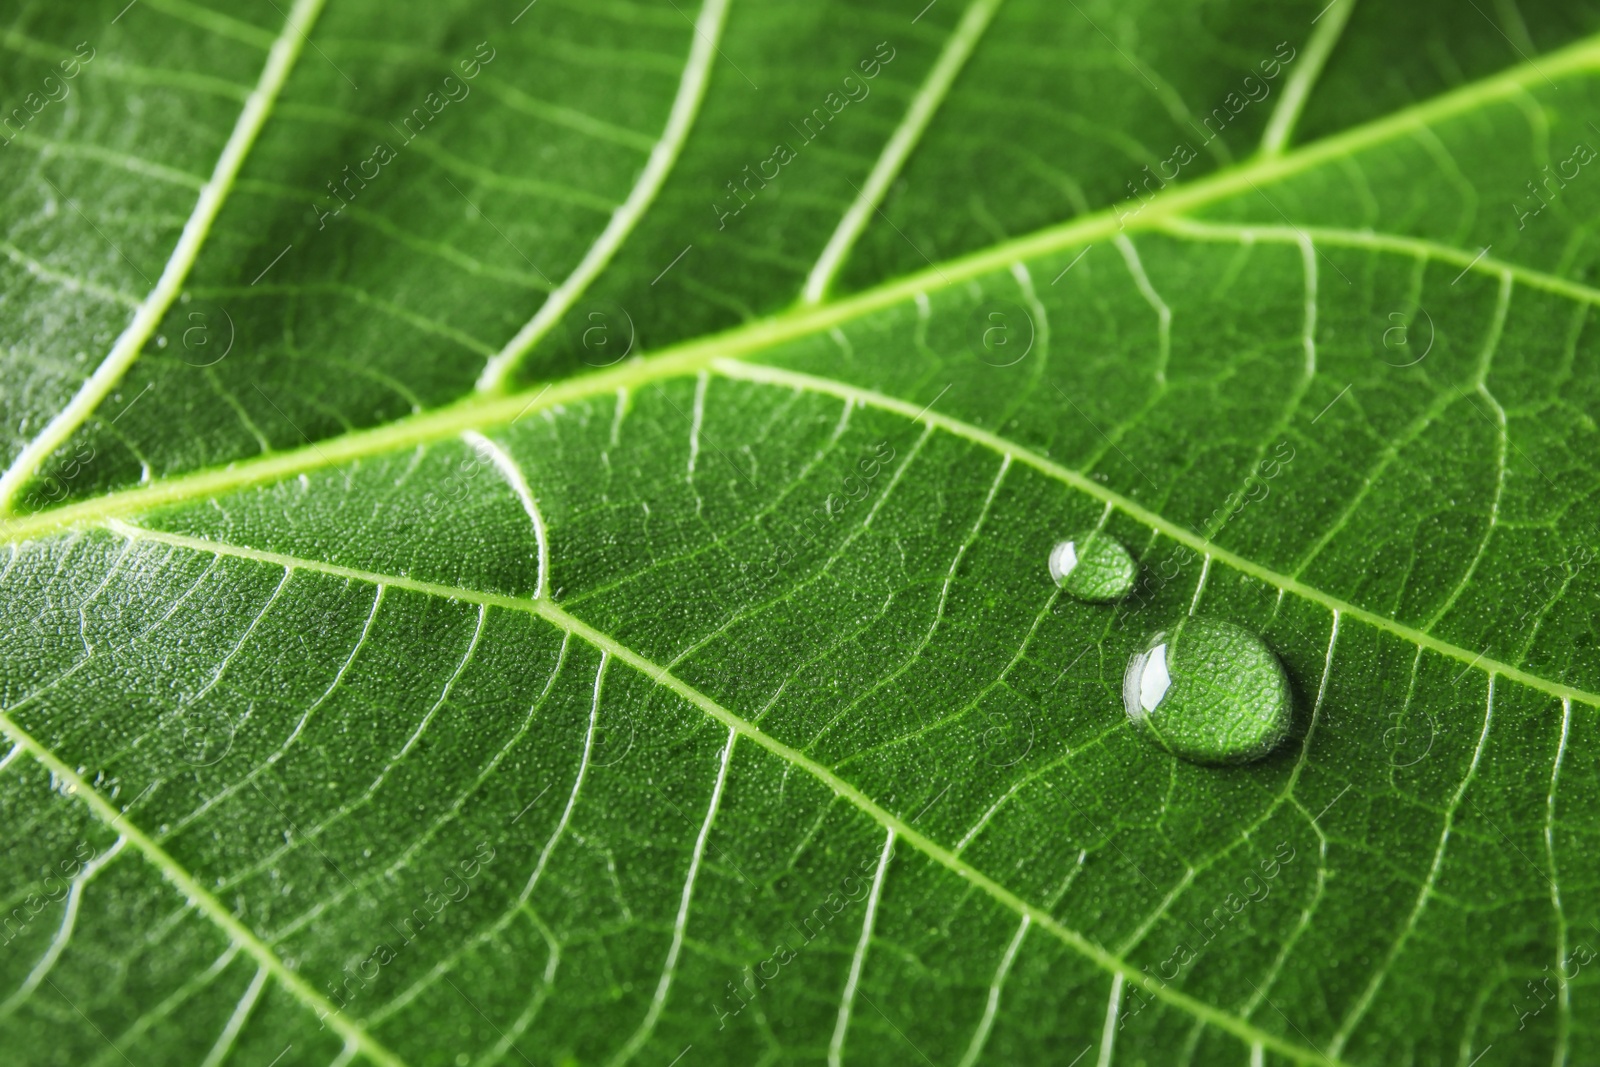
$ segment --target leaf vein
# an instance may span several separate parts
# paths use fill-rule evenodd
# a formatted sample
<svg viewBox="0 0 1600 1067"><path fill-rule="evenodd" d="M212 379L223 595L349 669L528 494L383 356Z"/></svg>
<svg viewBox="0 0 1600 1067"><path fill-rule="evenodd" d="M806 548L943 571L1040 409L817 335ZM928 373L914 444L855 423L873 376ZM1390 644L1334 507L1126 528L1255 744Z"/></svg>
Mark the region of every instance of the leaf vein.
<svg viewBox="0 0 1600 1067"><path fill-rule="evenodd" d="M1600 694L1550 680L1468 650L1389 617L1345 601L1221 547L1086 476L993 433L933 411L919 412L913 405L881 393L775 367L723 359L714 363L715 369L727 376L749 381L792 386L805 385L825 394L854 399L857 403L921 419L949 433L1010 456L1037 471L1114 506L1151 529L1269 585L1461 662L1482 666L1484 670L1557 697L1567 697L1592 706L1600 706Z"/></svg>
<svg viewBox="0 0 1600 1067"><path fill-rule="evenodd" d="M805 304L820 304L849 252L880 204L993 18L1003 0L972 0L923 84L918 89L904 118L894 131L857 194L832 234L804 283L801 298Z"/></svg>
<svg viewBox="0 0 1600 1067"><path fill-rule="evenodd" d="M604 269L644 215L676 163L703 100L730 0L705 0L693 29L693 44L665 127L627 199L615 210L605 228L570 275L550 295L527 324L486 365L476 385L480 393L503 390L520 363Z"/></svg>
<svg viewBox="0 0 1600 1067"><path fill-rule="evenodd" d="M726 743L720 755L720 765L704 819L693 847L689 868L683 885L669 949L651 1001L644 1018L625 1044L610 1061L610 1067L621 1067L633 1058L651 1036L665 1006L684 940L694 887L704 853L720 803L738 733L730 727Z"/></svg>
<svg viewBox="0 0 1600 1067"><path fill-rule="evenodd" d="M1425 907L1433 896L1457 810L1474 778L1491 729L1495 676L1490 674L1483 727L1471 757L1468 768L1444 813L1440 836L1427 876L1420 889L1406 924L1358 999L1349 1012L1329 1045L1329 1054L1337 1057L1370 1006L1378 991L1415 929Z"/></svg>

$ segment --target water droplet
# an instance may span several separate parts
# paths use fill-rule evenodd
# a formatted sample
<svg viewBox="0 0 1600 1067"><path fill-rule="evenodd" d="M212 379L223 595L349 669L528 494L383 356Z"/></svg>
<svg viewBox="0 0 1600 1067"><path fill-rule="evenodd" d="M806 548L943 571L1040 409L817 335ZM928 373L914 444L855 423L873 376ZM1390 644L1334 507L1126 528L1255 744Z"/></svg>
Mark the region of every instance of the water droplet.
<svg viewBox="0 0 1600 1067"><path fill-rule="evenodd" d="M1199 763L1220 764L1248 762L1268 755L1288 733L1292 715L1292 697L1287 677L1275 654L1254 634L1230 623L1190 617L1169 631L1157 633L1131 658L1124 679L1123 695L1127 714L1146 735L1173 754Z"/></svg>
<svg viewBox="0 0 1600 1067"><path fill-rule="evenodd" d="M1079 599L1092 602L1109 602L1126 596L1132 588L1137 570L1136 564L1123 546L1107 535L1096 532L1088 532L1058 543L1049 555L1049 571L1052 578L1065 592Z"/></svg>

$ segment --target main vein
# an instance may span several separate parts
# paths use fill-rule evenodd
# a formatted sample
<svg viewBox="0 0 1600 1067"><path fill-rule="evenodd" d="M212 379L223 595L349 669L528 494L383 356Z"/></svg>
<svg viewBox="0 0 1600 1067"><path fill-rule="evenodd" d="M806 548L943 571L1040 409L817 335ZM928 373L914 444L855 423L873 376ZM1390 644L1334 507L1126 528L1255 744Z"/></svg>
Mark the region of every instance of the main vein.
<svg viewBox="0 0 1600 1067"><path fill-rule="evenodd" d="M1035 451L980 427L869 389L777 367L726 358L710 358L695 363L730 379L808 390L900 415L992 450L1124 512L1144 525L1221 563L1278 589L1365 623L1428 650L1556 697L1600 708L1600 694L1546 678L1437 637L1429 632L1357 605L1231 551L1094 480ZM201 499L213 493L272 480L371 454L364 451L336 450L331 457L327 447L287 454L252 468L251 477L240 480L238 467L117 494L10 523L14 540L72 526L109 522L120 524L118 517L139 514L163 505ZM495 418L484 422L510 422L529 406L525 403L515 412L518 396L500 399ZM449 435L450 429L424 437L388 441L379 452ZM560 393L552 404L572 398ZM683 368L674 366L672 373L683 374Z"/></svg>
<svg viewBox="0 0 1600 1067"><path fill-rule="evenodd" d="M202 187L195 206L160 277L106 357L68 403L21 452L0 478L0 514L7 514L18 490L31 478L42 462L82 425L127 372L178 295L239 173L294 65L325 0L296 0L282 31L273 44L258 83L246 101L208 182Z"/></svg>

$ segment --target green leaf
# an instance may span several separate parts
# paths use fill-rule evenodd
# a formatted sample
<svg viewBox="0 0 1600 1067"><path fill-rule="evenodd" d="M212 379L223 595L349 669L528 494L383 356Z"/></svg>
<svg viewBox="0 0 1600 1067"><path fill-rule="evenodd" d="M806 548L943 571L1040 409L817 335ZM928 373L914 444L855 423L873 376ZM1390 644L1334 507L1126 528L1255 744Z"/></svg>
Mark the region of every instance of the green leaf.
<svg viewBox="0 0 1600 1067"><path fill-rule="evenodd" d="M1595 287L1600 8L1588 3L1207 3L657 0L242 5L13 3L1 21L3 439L0 700L0 1047L15 1064L1164 1064L1600 1063L1600 720ZM1128 658L1190 615L1243 627L1282 661L1296 704L1289 738L1264 760L1219 768L1177 760L1138 731L1121 705ZM1132 594L1109 605L1073 598L1050 579L1051 548L1092 532L1126 545L1139 566Z"/></svg>

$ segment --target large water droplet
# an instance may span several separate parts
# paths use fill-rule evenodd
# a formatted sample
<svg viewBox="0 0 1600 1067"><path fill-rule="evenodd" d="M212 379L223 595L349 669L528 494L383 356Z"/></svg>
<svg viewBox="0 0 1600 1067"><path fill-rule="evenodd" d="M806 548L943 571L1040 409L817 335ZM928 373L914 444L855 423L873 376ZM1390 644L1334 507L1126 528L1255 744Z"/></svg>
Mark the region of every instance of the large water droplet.
<svg viewBox="0 0 1600 1067"><path fill-rule="evenodd" d="M1142 731L1173 754L1200 763L1222 764L1247 762L1267 756L1289 732L1292 714L1292 696L1286 674L1277 658L1257 636L1231 623L1190 617L1169 631L1157 633L1131 658L1125 675L1123 694L1127 714Z"/></svg>
<svg viewBox="0 0 1600 1067"><path fill-rule="evenodd" d="M1099 532L1088 532L1058 543L1051 551L1048 564L1051 577L1063 591L1079 599L1092 602L1104 602L1122 599L1132 588L1137 571L1136 564L1123 546L1112 538Z"/></svg>

